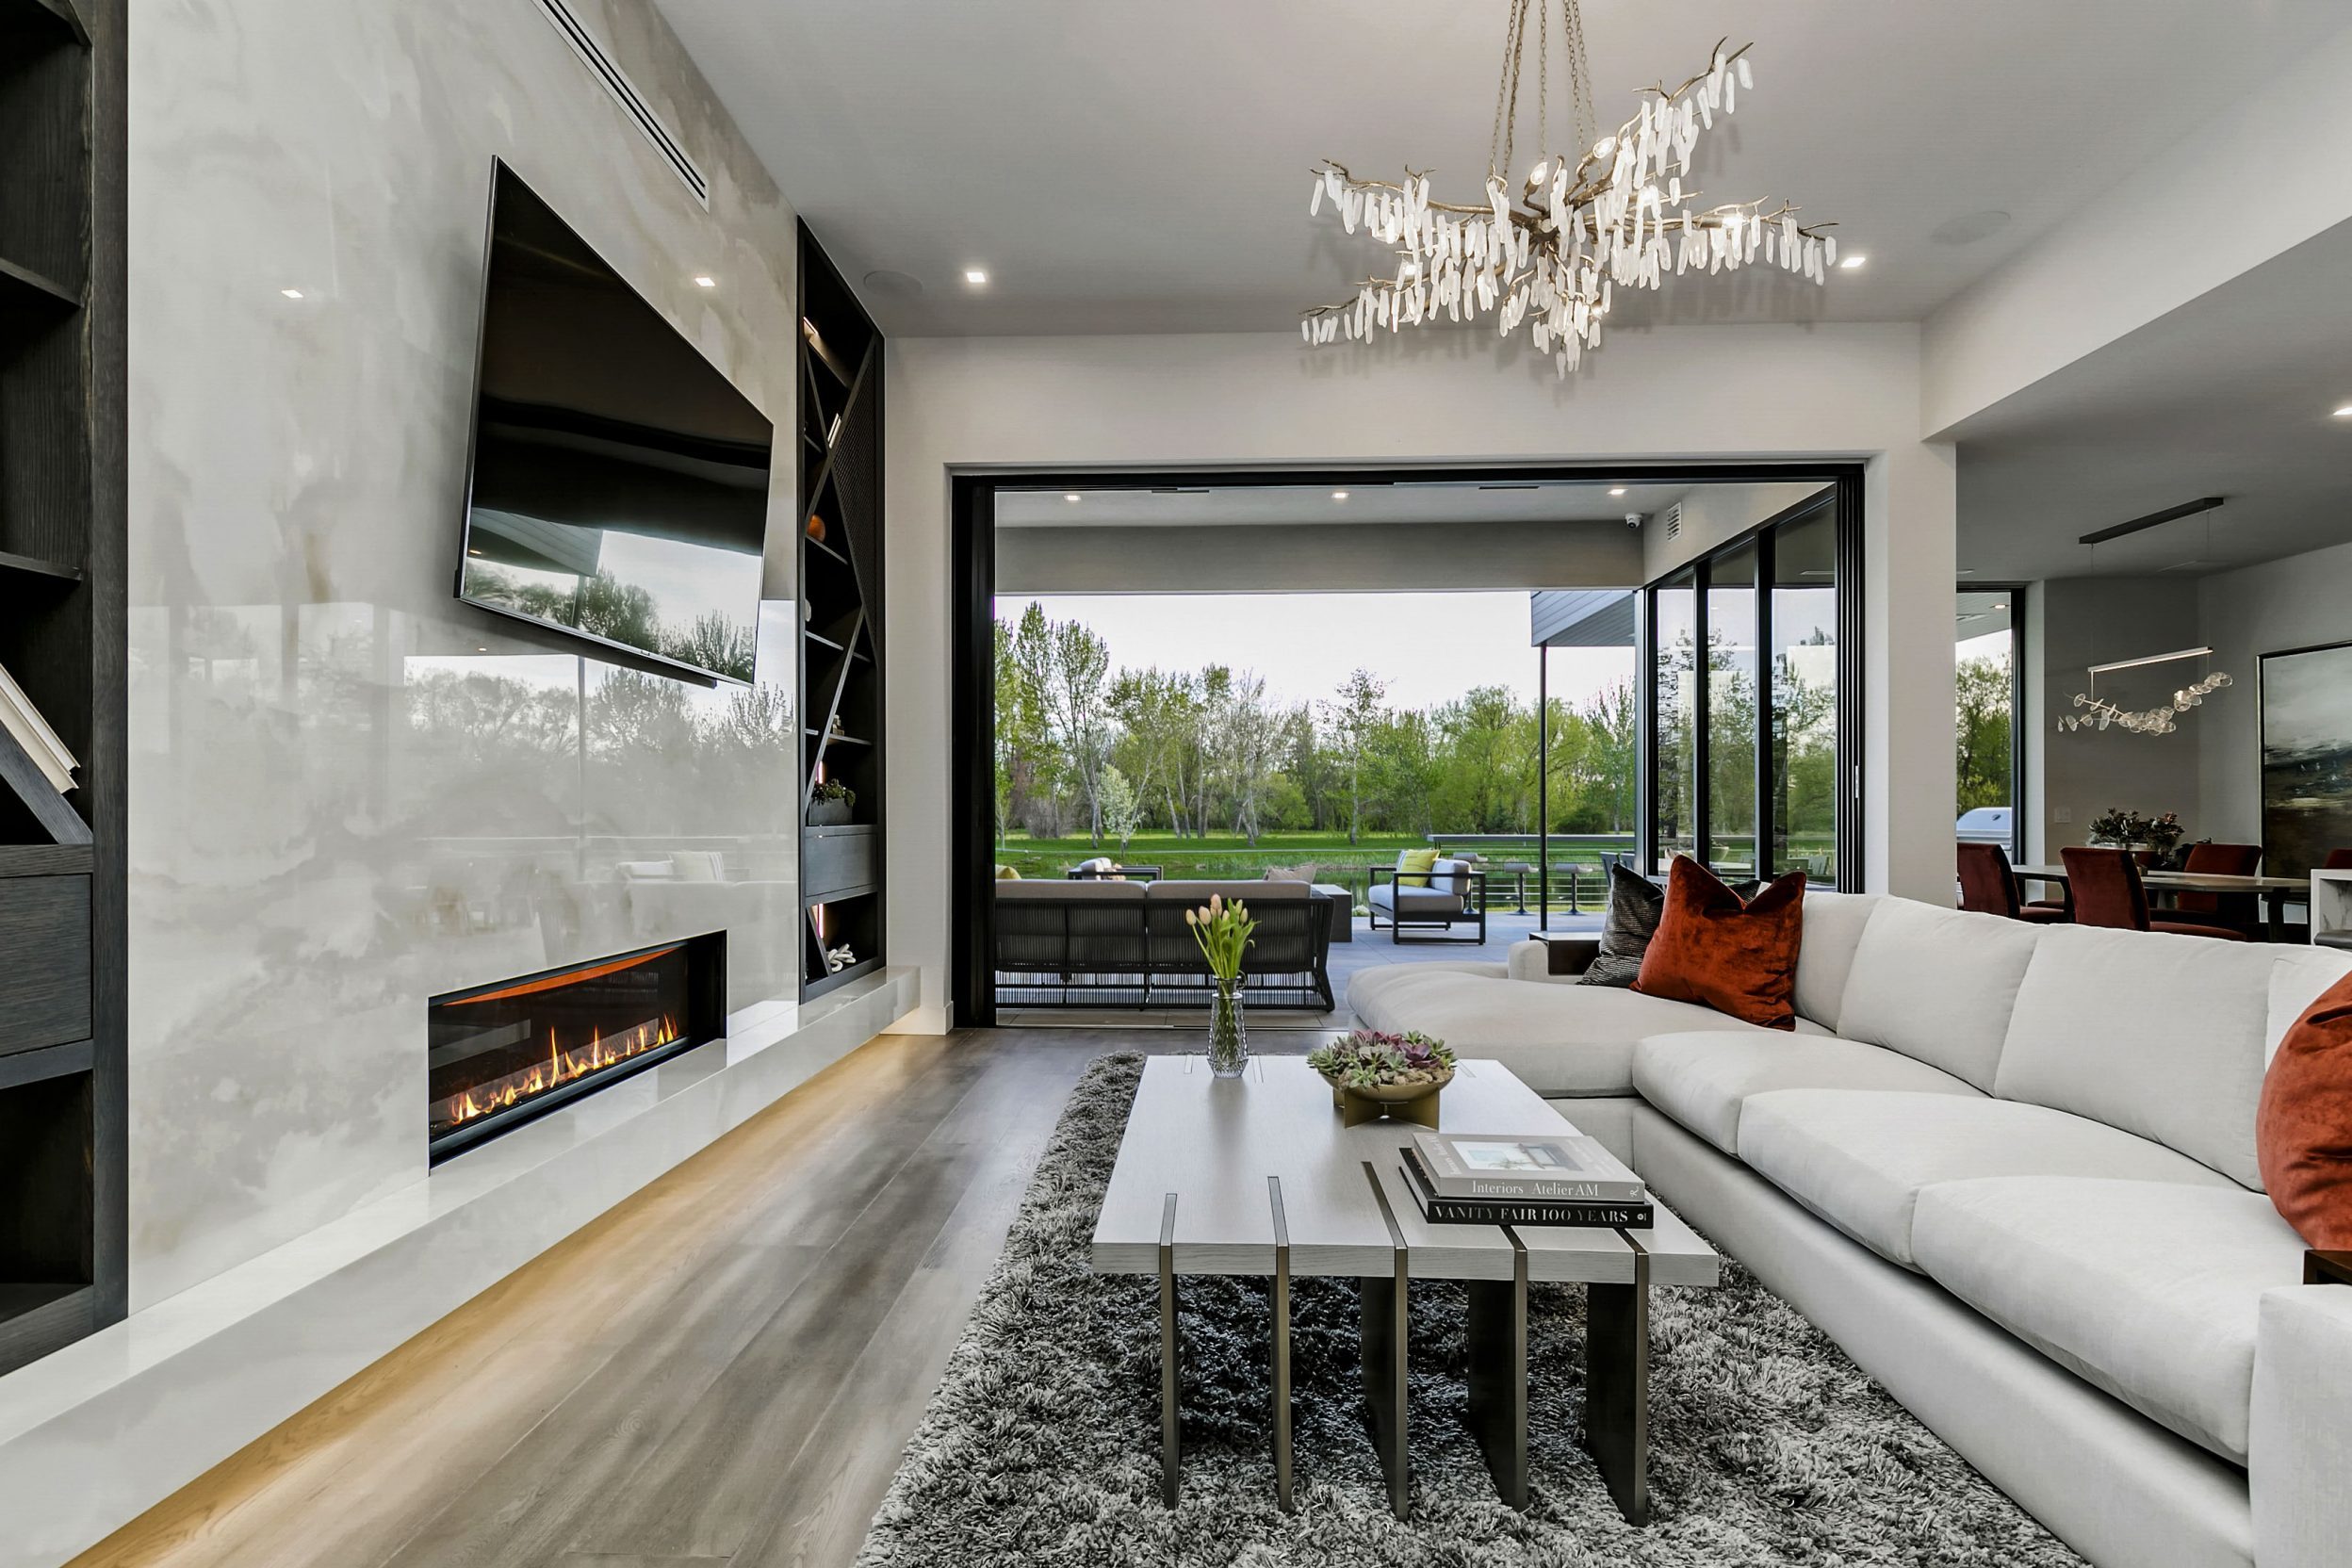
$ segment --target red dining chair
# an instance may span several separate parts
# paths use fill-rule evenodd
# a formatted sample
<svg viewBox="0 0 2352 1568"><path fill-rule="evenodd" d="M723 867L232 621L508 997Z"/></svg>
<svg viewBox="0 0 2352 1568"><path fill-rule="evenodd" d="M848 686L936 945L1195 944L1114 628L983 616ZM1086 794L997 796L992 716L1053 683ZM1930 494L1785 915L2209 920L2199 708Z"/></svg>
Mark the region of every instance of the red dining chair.
<svg viewBox="0 0 2352 1568"><path fill-rule="evenodd" d="M2042 923L2064 922L2067 917L2065 908L2040 905L2031 906L2021 903L2015 875L2004 850L1998 844L1976 842L1959 843L1957 863L1961 909Z"/></svg>
<svg viewBox="0 0 2352 1568"><path fill-rule="evenodd" d="M2223 893L2185 890L2178 892L2164 917L2178 923L2215 925L2250 933L2259 923L2258 900L2253 893ZM2181 870L2195 874L2252 876L2258 873L2263 853L2261 845L2200 842L2190 847Z"/></svg>
<svg viewBox="0 0 2352 1568"><path fill-rule="evenodd" d="M2153 920L2150 916L2145 887L2130 851L2107 848L2067 847L2061 851L2071 890L2076 921L2083 925L2199 936L2222 939L2246 940L2246 934L2224 926Z"/></svg>

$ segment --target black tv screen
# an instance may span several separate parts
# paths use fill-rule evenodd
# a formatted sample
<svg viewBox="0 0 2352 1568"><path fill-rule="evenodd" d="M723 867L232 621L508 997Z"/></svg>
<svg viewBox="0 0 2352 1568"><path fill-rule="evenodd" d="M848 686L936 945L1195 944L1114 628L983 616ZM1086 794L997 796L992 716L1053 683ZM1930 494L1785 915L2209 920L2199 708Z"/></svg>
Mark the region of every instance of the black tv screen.
<svg viewBox="0 0 2352 1568"><path fill-rule="evenodd" d="M490 611L550 626L717 680L748 683L753 679L773 443L772 422L502 162L496 165L459 598Z"/></svg>

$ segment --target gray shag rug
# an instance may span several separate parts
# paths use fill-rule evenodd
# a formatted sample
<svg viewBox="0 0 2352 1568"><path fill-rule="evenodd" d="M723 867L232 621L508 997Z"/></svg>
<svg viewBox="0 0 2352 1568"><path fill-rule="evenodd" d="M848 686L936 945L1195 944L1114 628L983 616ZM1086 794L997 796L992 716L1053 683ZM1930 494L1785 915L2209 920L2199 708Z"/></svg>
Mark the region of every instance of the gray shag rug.
<svg viewBox="0 0 2352 1568"><path fill-rule="evenodd" d="M1946 1568L2054 1568L2082 1562L1857 1369L1831 1341L1732 1262L1716 1290L1658 1290L1653 1294L1652 1524L1625 1525L1579 1444L1582 1288L1535 1286L1530 1319L1531 1505L1524 1514L1503 1506L1464 1425L1463 1348L1445 1283L1414 1282L1411 1380L1412 1521L1392 1517L1361 1396L1353 1282L1305 1279L1293 1287L1298 1511L1283 1514L1273 1500L1264 1282L1189 1279L1181 1297L1185 1348L1184 1495L1173 1511L1160 1503L1156 1286L1151 1279L1097 1276L1087 1266L1089 1240L1141 1069L1140 1055L1102 1059L1078 1084L956 1351L861 1550L859 1568L1199 1564L1205 1568L1393 1564L1475 1568L1597 1568L1602 1565L1932 1564Z"/></svg>

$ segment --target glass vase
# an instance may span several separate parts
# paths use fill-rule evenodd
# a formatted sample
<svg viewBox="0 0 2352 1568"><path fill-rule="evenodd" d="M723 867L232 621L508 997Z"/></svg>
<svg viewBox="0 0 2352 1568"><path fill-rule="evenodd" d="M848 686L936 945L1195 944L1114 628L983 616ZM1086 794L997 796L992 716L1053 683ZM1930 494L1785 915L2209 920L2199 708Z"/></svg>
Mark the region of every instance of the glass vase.
<svg viewBox="0 0 2352 1568"><path fill-rule="evenodd" d="M1241 987L1238 980L1215 980L1209 1028L1208 1060L1216 1078L1237 1078L1244 1072L1249 1057Z"/></svg>

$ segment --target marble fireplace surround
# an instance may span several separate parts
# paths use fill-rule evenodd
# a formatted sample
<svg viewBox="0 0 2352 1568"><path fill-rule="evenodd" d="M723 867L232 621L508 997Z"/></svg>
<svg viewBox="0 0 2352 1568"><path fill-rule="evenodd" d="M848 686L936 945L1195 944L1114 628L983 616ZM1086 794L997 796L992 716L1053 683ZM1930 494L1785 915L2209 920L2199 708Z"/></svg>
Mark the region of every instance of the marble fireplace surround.
<svg viewBox="0 0 2352 1568"><path fill-rule="evenodd" d="M732 1014L726 1037L669 1058L461 1153L421 1181L234 1268L0 1380L0 1568L57 1568L736 1126L903 1017L915 1004L916 972L896 966L806 1004L771 1002Z"/></svg>

